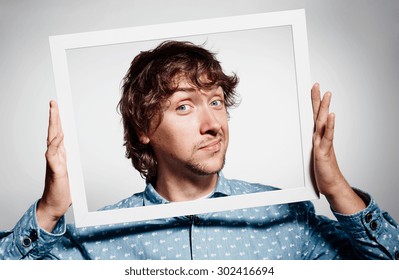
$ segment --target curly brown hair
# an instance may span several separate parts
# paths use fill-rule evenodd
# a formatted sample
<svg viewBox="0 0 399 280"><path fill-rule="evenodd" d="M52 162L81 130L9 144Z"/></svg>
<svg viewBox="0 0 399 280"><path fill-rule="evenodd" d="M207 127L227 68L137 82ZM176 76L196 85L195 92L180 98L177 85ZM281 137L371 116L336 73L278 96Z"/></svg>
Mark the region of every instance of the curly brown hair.
<svg viewBox="0 0 399 280"><path fill-rule="evenodd" d="M183 77L200 89L206 89L216 85L223 89L226 108L237 105L236 87L238 83L238 78L235 74L227 75L223 72L222 68L214 53L190 42L174 41L165 41L152 50L140 52L133 60L127 73L122 81L122 96L118 104L118 108L121 114L124 128L124 145L126 149L126 157L131 159L133 165L140 173L147 183L155 183L157 175L157 162L151 146L140 141L141 136L149 135L162 122L163 108L168 97L174 93L178 86L176 79Z"/></svg>

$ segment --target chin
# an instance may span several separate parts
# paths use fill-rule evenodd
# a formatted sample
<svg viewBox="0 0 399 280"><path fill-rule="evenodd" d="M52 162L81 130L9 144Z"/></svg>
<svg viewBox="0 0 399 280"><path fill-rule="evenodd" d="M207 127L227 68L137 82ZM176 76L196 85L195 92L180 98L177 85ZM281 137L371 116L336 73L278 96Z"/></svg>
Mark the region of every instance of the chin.
<svg viewBox="0 0 399 280"><path fill-rule="evenodd" d="M225 161L225 160L224 156L222 159L213 159L211 162L207 163L195 163L187 164L187 167L196 174L205 176L206 175L211 175L215 174L219 172L223 169Z"/></svg>

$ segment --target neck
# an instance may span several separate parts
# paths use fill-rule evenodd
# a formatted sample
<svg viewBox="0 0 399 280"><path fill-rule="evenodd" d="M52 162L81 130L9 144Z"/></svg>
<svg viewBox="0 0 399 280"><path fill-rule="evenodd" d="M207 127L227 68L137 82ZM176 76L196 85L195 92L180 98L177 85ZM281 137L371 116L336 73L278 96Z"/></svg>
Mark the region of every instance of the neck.
<svg viewBox="0 0 399 280"><path fill-rule="evenodd" d="M173 202L185 201L194 200L205 196L213 191L216 185L218 178L218 174L216 173L208 175L202 175L192 174L184 176L181 174L164 174L160 172L157 179L155 188L160 195L166 199Z"/></svg>

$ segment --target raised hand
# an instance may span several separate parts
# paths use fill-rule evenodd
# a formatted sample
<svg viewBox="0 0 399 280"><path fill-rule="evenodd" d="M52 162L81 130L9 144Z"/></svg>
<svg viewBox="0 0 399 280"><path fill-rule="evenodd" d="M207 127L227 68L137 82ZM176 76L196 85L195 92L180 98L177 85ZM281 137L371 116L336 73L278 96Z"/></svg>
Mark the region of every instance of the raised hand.
<svg viewBox="0 0 399 280"><path fill-rule="evenodd" d="M63 141L64 137L57 103L54 101L50 101L49 120L47 142L47 150L45 154L46 160L46 169L45 186L44 191L37 208L37 217L39 225L50 233L58 221L66 212L71 204L67 166L66 159L66 154Z"/></svg>
<svg viewBox="0 0 399 280"><path fill-rule="evenodd" d="M365 207L363 200L354 192L342 174L338 165L333 144L335 120L335 114L329 112L329 108L332 94L330 92L326 92L321 100L320 87L317 83L312 87L311 94L315 127L313 138L313 155L315 178L317 186L321 194L325 195L332 208L336 211L345 214L351 214L361 210Z"/></svg>

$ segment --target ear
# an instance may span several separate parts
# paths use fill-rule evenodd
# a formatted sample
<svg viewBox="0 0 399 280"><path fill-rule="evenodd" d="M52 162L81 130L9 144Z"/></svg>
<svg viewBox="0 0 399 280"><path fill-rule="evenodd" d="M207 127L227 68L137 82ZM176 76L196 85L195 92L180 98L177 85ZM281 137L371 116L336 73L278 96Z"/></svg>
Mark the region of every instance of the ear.
<svg viewBox="0 0 399 280"><path fill-rule="evenodd" d="M147 135L144 135L140 136L140 141L141 143L146 145L147 144L151 141L150 140L148 136Z"/></svg>

